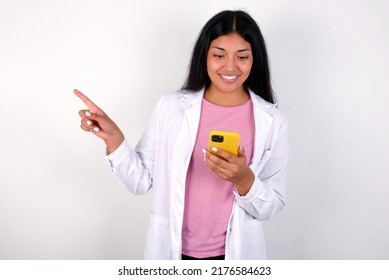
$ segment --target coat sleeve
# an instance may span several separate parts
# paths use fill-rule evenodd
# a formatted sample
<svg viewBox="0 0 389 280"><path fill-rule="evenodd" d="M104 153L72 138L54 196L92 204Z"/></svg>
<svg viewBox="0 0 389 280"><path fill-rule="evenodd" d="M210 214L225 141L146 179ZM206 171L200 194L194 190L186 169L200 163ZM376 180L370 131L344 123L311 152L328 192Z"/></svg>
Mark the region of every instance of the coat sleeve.
<svg viewBox="0 0 389 280"><path fill-rule="evenodd" d="M266 220L270 218L285 207L286 182L287 180L287 164L289 151L288 138L288 127L286 119L280 115L279 118L277 128L272 131L273 135L269 135L272 140L269 146L265 147L265 151L259 164L257 167L251 167L256 177L250 191L244 196L240 196L236 191L235 194L236 200L238 205L246 210L253 218L261 220Z"/></svg>
<svg viewBox="0 0 389 280"><path fill-rule="evenodd" d="M143 135L137 145L135 149L132 149L126 140L112 153L106 156L107 160L108 160L112 171L127 188L134 194L145 194L151 189L153 181L153 173L155 154L155 148L157 129L158 113L161 101L159 101L155 107L149 121L149 123Z"/></svg>

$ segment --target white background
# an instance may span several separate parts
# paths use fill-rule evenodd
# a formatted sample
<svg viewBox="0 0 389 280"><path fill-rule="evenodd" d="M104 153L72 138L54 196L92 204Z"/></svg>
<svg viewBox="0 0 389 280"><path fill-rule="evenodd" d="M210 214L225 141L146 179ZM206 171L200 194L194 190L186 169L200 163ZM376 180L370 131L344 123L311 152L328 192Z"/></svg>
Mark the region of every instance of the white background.
<svg viewBox="0 0 389 280"><path fill-rule="evenodd" d="M149 214L150 196L133 196L113 177L104 158L104 145L100 140L79 128L78 110L85 108L72 92L73 88L80 89L105 110L121 127L131 145L135 145L144 129L153 106L161 95L181 87L185 77L193 44L200 29L210 17L221 10L242 8L250 13L259 24L267 43L271 63L273 83L281 111L289 118L291 151L289 169L288 204L287 209L265 224L269 259L389 259L389 182L388 177L389 155L389 83L389 2L384 0L292 0L212 0L183 1L179 0L152 1L84 0L43 1L0 0L0 138L1 150L0 173L0 259L141 259Z"/></svg>

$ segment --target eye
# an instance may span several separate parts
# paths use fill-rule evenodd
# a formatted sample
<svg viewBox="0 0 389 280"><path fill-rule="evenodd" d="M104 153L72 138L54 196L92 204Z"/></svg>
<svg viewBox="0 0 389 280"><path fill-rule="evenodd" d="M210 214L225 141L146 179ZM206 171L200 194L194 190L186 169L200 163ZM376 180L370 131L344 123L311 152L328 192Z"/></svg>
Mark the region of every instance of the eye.
<svg viewBox="0 0 389 280"><path fill-rule="evenodd" d="M242 61L246 60L250 57L246 56L238 56L238 58L241 62Z"/></svg>
<svg viewBox="0 0 389 280"><path fill-rule="evenodd" d="M217 54L212 55L217 59L222 59L226 56L218 54Z"/></svg>

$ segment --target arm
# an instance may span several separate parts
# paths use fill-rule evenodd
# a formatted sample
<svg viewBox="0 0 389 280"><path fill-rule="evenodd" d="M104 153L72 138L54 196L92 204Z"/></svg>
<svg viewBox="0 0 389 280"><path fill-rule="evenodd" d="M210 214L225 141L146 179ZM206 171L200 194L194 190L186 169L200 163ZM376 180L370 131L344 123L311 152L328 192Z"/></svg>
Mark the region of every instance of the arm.
<svg viewBox="0 0 389 280"><path fill-rule="evenodd" d="M223 159L215 156L206 149L204 154L207 166L223 179L234 183L236 187L235 197L238 205L256 219L265 220L271 217L285 206L286 175L286 168L288 157L288 139L287 122L281 117L278 130L273 132L271 141L261 160L257 166L247 166L244 149L241 149L237 157L231 155L221 150L213 151L225 158Z"/></svg>
<svg viewBox="0 0 389 280"><path fill-rule="evenodd" d="M150 166L142 160L137 152L131 148L126 140L114 151L114 152L106 156L106 157L109 162L112 171L115 175L128 189L130 191L135 194L145 194L151 189L152 185L152 176L151 174L152 166Z"/></svg>
<svg viewBox="0 0 389 280"><path fill-rule="evenodd" d="M140 157L129 145L125 139L123 134L117 125L97 106L87 97L78 90L73 91L85 104L89 110L81 110L79 114L81 118L81 128L86 131L94 133L98 137L102 139L106 144L107 158L109 160L112 172L125 184L130 191L136 194L146 193L151 188L152 180L151 174L154 150L153 137L143 137L149 139L144 150L148 150L147 157ZM152 134L149 128L149 134Z"/></svg>
<svg viewBox="0 0 389 280"><path fill-rule="evenodd" d="M256 174L255 179L248 193L244 197L235 192L237 204L244 209L255 218L261 220L266 220L270 218L285 207L286 198L287 164L289 151L288 140L288 132L286 120L280 127L273 143L271 144L270 149L266 151L258 166L252 167L255 174Z"/></svg>
<svg viewBox="0 0 389 280"><path fill-rule="evenodd" d="M147 192L151 189L153 181L154 161L155 151L156 133L157 129L156 129L159 112L159 106L160 102L158 102L151 115L149 123L143 135L137 145L133 150L125 140L112 154L107 155L107 159L109 160L112 171L131 192L135 194L143 194Z"/></svg>

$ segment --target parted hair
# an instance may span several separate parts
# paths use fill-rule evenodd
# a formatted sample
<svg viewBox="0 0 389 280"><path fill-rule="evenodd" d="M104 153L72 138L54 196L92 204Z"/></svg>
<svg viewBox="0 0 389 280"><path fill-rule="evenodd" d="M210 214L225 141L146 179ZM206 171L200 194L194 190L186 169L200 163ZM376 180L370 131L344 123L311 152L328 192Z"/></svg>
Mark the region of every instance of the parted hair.
<svg viewBox="0 0 389 280"><path fill-rule="evenodd" d="M190 91L196 91L209 87L211 81L207 73L207 64L206 59L211 42L220 36L236 33L240 35L245 40L250 43L253 56L253 65L249 76L243 85L246 92L249 89L261 97L268 102L275 103L271 83L270 70L265 42L259 27L253 18L246 12L238 10L236 11L227 10L219 13L212 17L205 25L202 29L198 37L194 47L188 71L188 75L182 89Z"/></svg>

